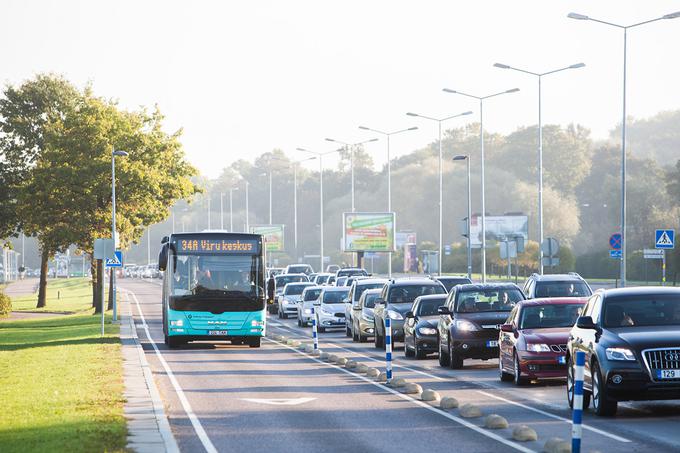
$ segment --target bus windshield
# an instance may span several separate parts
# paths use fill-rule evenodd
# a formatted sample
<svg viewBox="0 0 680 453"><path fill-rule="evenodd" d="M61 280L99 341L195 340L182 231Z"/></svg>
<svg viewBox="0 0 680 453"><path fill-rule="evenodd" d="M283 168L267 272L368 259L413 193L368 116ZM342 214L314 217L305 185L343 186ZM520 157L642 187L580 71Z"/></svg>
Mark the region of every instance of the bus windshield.
<svg viewBox="0 0 680 453"><path fill-rule="evenodd" d="M262 309L264 291L262 277L262 260L260 256L250 255L229 255L225 254L207 255L177 254L168 262L168 269L171 276L170 283L170 308L174 310L191 311L248 311Z"/></svg>

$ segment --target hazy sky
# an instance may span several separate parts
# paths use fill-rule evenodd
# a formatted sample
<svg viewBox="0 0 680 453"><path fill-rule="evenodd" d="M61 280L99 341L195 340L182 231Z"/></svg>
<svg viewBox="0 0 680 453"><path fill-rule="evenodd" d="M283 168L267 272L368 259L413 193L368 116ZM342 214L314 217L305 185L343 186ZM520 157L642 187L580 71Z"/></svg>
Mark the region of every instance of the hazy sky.
<svg viewBox="0 0 680 453"><path fill-rule="evenodd" d="M421 129L393 139L393 155L401 155L436 139L436 124L405 116L407 110L438 117L473 109L476 115L448 122L448 127L479 120L476 102L440 91L445 87L482 95L519 86L522 91L488 101L485 105L485 127L492 131L507 132L536 122L536 79L492 66L495 61L540 72L584 61L586 68L568 71L544 79L544 122L566 124L576 121L592 129L595 138L604 138L621 118L622 31L596 23L567 19L571 10L615 23L630 24L680 10L679 1L563 1L424 1L320 1L37 1L19 0L0 3L0 37L3 49L0 79L15 84L42 71L62 73L79 85L92 81L97 94L118 99L124 107L159 104L167 119L168 130L184 127L183 141L189 159L207 176L216 176L230 162L279 147L294 157L299 146L322 151L332 149L324 137L356 142L373 136L356 128L360 125L389 130L418 125ZM662 21L629 31L629 115L643 118L664 110L680 108L680 64L677 57L680 40L680 19ZM367 147L378 164L384 163L384 141Z"/></svg>

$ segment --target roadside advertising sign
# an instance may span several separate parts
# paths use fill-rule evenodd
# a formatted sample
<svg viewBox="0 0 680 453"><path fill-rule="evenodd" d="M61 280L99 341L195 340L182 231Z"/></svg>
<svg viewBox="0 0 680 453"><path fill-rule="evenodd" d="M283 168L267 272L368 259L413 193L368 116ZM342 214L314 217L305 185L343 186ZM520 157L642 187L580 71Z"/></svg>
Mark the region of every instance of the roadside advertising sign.
<svg viewBox="0 0 680 453"><path fill-rule="evenodd" d="M343 214L343 251L348 252L368 251L369 252L391 252L395 251L395 217L394 213L367 213L352 212Z"/></svg>
<svg viewBox="0 0 680 453"><path fill-rule="evenodd" d="M405 245L410 243L415 244L417 243L417 233L410 231L397 231L395 235L395 241L397 249L402 249Z"/></svg>
<svg viewBox="0 0 680 453"><path fill-rule="evenodd" d="M277 224L275 225L250 225L250 233L263 235L265 244L265 250L268 252L284 252L284 224Z"/></svg>
<svg viewBox="0 0 680 453"><path fill-rule="evenodd" d="M487 241L503 241L510 237L521 236L528 242L528 217L525 215L508 215L506 216L485 216L486 232L486 237ZM482 228L480 215L473 215L471 219L470 232L471 247L481 247L481 234Z"/></svg>

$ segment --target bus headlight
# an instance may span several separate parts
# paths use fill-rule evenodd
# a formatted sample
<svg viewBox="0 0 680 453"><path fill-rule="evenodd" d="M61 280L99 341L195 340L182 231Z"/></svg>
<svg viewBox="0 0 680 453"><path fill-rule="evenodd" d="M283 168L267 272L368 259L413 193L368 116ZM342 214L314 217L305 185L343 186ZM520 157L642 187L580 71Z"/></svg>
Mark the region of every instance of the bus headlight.
<svg viewBox="0 0 680 453"><path fill-rule="evenodd" d="M251 322L251 326L254 327L259 327L264 326L265 322L264 321L252 320Z"/></svg>
<svg viewBox="0 0 680 453"><path fill-rule="evenodd" d="M170 321L170 325L173 326L182 327L183 325L183 320L179 319L181 320L172 320Z"/></svg>

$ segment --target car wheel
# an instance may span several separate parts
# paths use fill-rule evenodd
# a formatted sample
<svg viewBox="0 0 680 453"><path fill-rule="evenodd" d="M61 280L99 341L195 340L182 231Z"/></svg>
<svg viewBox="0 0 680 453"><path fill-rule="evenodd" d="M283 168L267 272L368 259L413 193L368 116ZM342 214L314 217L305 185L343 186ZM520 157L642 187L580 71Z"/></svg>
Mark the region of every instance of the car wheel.
<svg viewBox="0 0 680 453"><path fill-rule="evenodd" d="M317 330L320 333L324 333L326 329L323 327L318 327Z"/></svg>
<svg viewBox="0 0 680 453"><path fill-rule="evenodd" d="M352 341L355 342L360 342L358 330L356 326L356 325L353 324L352 327Z"/></svg>
<svg viewBox="0 0 680 453"><path fill-rule="evenodd" d="M603 380L597 362L594 362L592 368L592 395L593 409L598 416L612 416L616 414L617 410L618 402L614 400L609 399L606 384Z"/></svg>
<svg viewBox="0 0 680 453"><path fill-rule="evenodd" d="M348 325L346 321L346 329L345 333L346 337L350 337L352 336L352 332L349 325Z"/></svg>
<svg viewBox="0 0 680 453"><path fill-rule="evenodd" d="M284 319L288 319L288 315L287 314L282 312L281 314L281 318Z"/></svg>
<svg viewBox="0 0 680 453"><path fill-rule="evenodd" d="M499 353L499 374L500 380L504 382L508 382L513 380L513 376L511 374L504 371L503 362L501 357Z"/></svg>
<svg viewBox="0 0 680 453"><path fill-rule="evenodd" d="M450 368L453 369L459 369L463 368L464 359L461 355L457 354L453 351L453 347L449 343L449 354Z"/></svg>
<svg viewBox="0 0 680 453"><path fill-rule="evenodd" d="M380 334L377 328L377 323L375 326L374 332L375 330L374 340L374 344L375 348L380 348L384 347L384 345L380 336Z"/></svg>
<svg viewBox="0 0 680 453"><path fill-rule="evenodd" d="M440 367L448 367L450 363L450 359L448 354L448 350L446 353L442 350L440 343L439 348L439 355L438 359Z"/></svg>
<svg viewBox="0 0 680 453"><path fill-rule="evenodd" d="M298 314L298 318L297 323L298 327L302 327L302 322Z"/></svg>
<svg viewBox="0 0 680 453"><path fill-rule="evenodd" d="M570 356L567 365L567 381L566 385L568 404L571 409L573 409L574 401L574 378L575 374L574 365ZM590 404L590 393L584 390L583 393L583 408L584 410L588 408Z"/></svg>
<svg viewBox="0 0 680 453"><path fill-rule="evenodd" d="M520 364L519 358L516 350L513 355L513 370L514 378L513 378L515 385L519 386L523 385L527 383L527 378L522 374Z"/></svg>
<svg viewBox="0 0 680 453"><path fill-rule="evenodd" d="M405 341L404 348L404 353L405 357L413 357L415 354L408 346Z"/></svg>
<svg viewBox="0 0 680 453"><path fill-rule="evenodd" d="M414 343L414 352L416 359L421 360L425 358L426 356L425 352L419 349L418 346L418 344L415 340Z"/></svg>

